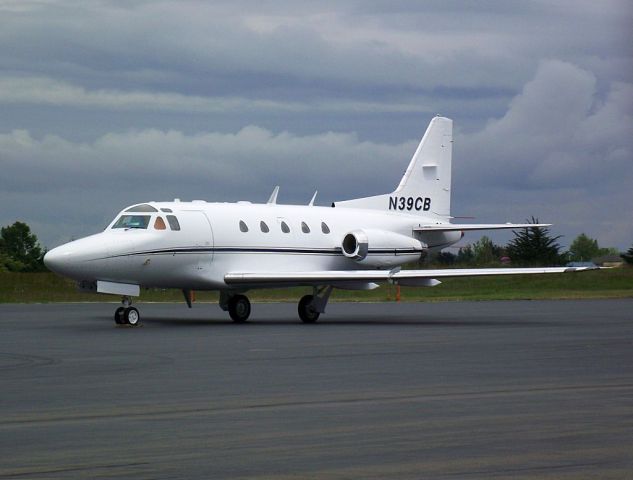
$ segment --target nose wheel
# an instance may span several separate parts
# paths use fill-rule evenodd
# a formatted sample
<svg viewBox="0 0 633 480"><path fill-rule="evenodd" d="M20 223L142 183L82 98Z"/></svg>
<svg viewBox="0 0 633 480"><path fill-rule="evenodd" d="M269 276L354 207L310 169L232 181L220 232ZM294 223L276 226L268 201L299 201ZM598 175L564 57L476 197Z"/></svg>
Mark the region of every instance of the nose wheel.
<svg viewBox="0 0 633 480"><path fill-rule="evenodd" d="M129 297L124 297L122 301L124 305L117 308L114 314L114 320L117 325L123 325L138 326L140 323L140 314L137 308L131 306Z"/></svg>
<svg viewBox="0 0 633 480"><path fill-rule="evenodd" d="M117 308L114 314L114 319L116 324L120 325L125 324L125 322L123 316L125 309L125 307L120 307L118 308Z"/></svg>

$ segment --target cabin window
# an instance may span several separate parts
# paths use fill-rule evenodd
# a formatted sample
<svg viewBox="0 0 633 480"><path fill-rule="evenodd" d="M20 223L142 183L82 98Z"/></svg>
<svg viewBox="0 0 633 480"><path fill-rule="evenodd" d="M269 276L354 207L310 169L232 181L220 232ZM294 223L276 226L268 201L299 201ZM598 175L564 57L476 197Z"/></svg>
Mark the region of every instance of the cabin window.
<svg viewBox="0 0 633 480"><path fill-rule="evenodd" d="M283 233L290 233L290 229L286 222L282 221L281 220L280 226L281 224L281 229Z"/></svg>
<svg viewBox="0 0 633 480"><path fill-rule="evenodd" d="M180 231L180 227L179 222L176 216L172 215L167 215L166 217L172 231Z"/></svg>
<svg viewBox="0 0 633 480"><path fill-rule="evenodd" d="M322 232L325 234L329 234L330 233L330 229L326 223L324 222L322 222L321 225Z"/></svg>
<svg viewBox="0 0 633 480"><path fill-rule="evenodd" d="M166 225L162 217L158 216L155 220L154 224L154 228L157 230L166 230Z"/></svg>
<svg viewBox="0 0 633 480"><path fill-rule="evenodd" d="M263 221L261 221L260 224L260 228L263 233L267 233L269 232L269 228L267 224Z"/></svg>
<svg viewBox="0 0 633 480"><path fill-rule="evenodd" d="M239 228L241 232L248 232L248 227L244 221L240 220L239 224Z"/></svg>
<svg viewBox="0 0 633 480"><path fill-rule="evenodd" d="M147 229L151 218L149 215L122 215L111 228L116 229L120 228L127 229Z"/></svg>
<svg viewBox="0 0 633 480"><path fill-rule="evenodd" d="M146 204L139 204L141 205L136 205L131 207L124 211L127 212L158 212L158 210L154 207L150 205Z"/></svg>
<svg viewBox="0 0 633 480"><path fill-rule="evenodd" d="M302 222L301 225L301 229L303 233L310 233L310 229L306 223L304 222Z"/></svg>
<svg viewBox="0 0 633 480"><path fill-rule="evenodd" d="M168 208L161 208L160 210L163 212L167 213L171 213L173 212L172 209Z"/></svg>

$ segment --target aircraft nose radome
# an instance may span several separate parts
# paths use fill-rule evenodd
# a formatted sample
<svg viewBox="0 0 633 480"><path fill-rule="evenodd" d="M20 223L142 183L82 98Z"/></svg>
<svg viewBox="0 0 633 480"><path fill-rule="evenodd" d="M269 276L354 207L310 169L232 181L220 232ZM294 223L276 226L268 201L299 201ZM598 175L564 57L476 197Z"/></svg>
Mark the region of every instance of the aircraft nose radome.
<svg viewBox="0 0 633 480"><path fill-rule="evenodd" d="M46 267L52 271L59 273L63 268L65 261L66 256L61 248L58 247L51 250L46 253L43 260Z"/></svg>
<svg viewBox="0 0 633 480"><path fill-rule="evenodd" d="M107 254L109 242L102 234L98 234L69 242L57 247L48 252L44 258L45 265L51 270L58 274L78 280L88 280L92 278L96 271L100 271L104 266L104 258Z"/></svg>

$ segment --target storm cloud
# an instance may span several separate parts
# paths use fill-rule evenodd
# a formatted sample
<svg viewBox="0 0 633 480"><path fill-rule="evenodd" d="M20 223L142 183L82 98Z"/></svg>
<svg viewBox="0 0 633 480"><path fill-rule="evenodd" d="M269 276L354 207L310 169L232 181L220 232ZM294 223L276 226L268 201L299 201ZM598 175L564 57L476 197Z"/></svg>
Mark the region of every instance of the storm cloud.
<svg viewBox="0 0 633 480"><path fill-rule="evenodd" d="M134 202L175 198L265 201L273 185L281 185L280 202L306 203L316 188L322 203L390 191L397 183L429 120L438 112L455 120L453 203L455 215L475 215L479 221L520 221L532 215L556 225L554 230L570 240L581 231L599 239L601 245L628 248L633 240L633 62L631 49L633 8L624 1L490 2L321 2L299 6L294 2L172 2L20 1L0 3L0 224L27 220L48 247L103 227L120 208Z"/></svg>

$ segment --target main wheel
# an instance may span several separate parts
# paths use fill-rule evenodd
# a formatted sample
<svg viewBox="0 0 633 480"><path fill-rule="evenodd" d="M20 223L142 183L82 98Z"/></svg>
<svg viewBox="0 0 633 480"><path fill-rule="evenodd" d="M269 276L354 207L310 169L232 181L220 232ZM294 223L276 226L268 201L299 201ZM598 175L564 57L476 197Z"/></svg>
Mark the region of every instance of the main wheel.
<svg viewBox="0 0 633 480"><path fill-rule="evenodd" d="M123 317L126 323L132 326L136 326L139 324L140 320L140 315L138 310L134 307L129 307L124 310Z"/></svg>
<svg viewBox="0 0 633 480"><path fill-rule="evenodd" d="M298 311L300 319L305 323L314 323L319 319L320 313L316 311L312 304L314 298L313 295L306 295L302 297L298 305Z"/></svg>
<svg viewBox="0 0 633 480"><path fill-rule="evenodd" d="M246 322L250 314L251 310L251 306L250 302L246 296L242 295L235 295L229 299L228 304L228 308L230 316L235 323L242 323Z"/></svg>
<svg viewBox="0 0 633 480"><path fill-rule="evenodd" d="M118 307L115 312L114 315L114 319L116 324L120 325L126 323L124 319L124 314L125 308L123 307Z"/></svg>

